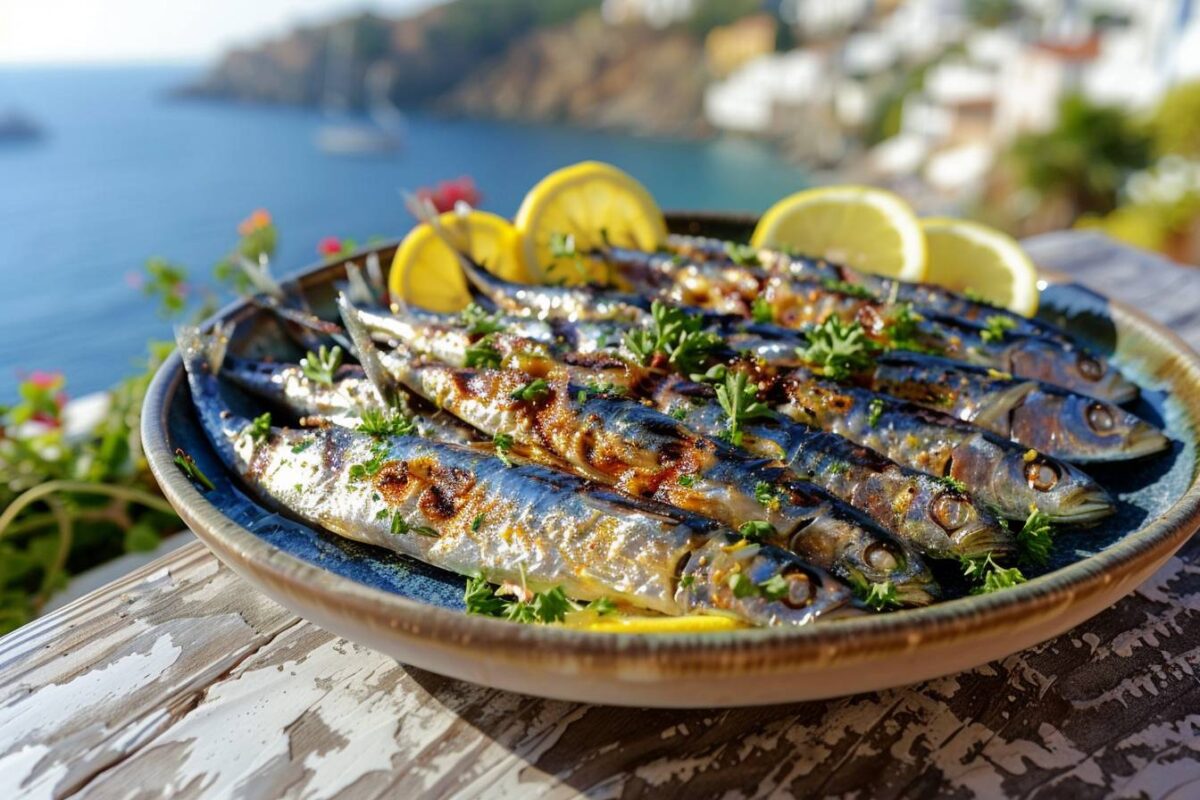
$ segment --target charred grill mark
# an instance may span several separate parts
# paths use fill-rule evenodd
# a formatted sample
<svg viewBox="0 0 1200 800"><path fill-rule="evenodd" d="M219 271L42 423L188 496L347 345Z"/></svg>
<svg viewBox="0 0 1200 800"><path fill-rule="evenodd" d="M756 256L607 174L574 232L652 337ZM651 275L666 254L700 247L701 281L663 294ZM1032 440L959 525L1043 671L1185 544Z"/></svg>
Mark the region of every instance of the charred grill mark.
<svg viewBox="0 0 1200 800"><path fill-rule="evenodd" d="M374 487L389 505L396 506L403 504L410 493L409 486L412 481L412 476L410 472L408 462L391 461L385 464L376 475L374 479Z"/></svg>
<svg viewBox="0 0 1200 800"><path fill-rule="evenodd" d="M435 465L430 472L430 484L421 494L418 501L418 507L428 519L445 521L454 517L463 507L467 505L476 482L475 476L469 471L458 468L447 468Z"/></svg>

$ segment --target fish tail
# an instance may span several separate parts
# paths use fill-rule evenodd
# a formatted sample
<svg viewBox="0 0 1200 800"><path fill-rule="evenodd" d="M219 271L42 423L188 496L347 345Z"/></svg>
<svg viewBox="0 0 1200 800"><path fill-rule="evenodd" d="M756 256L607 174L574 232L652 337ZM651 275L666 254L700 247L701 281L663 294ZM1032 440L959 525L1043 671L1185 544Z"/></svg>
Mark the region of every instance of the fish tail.
<svg viewBox="0 0 1200 800"><path fill-rule="evenodd" d="M351 348L364 370L368 379L387 404L394 406L406 399L407 393L400 381L383 363L381 354L361 316L361 313L345 293L340 293L337 300L338 307L350 339Z"/></svg>

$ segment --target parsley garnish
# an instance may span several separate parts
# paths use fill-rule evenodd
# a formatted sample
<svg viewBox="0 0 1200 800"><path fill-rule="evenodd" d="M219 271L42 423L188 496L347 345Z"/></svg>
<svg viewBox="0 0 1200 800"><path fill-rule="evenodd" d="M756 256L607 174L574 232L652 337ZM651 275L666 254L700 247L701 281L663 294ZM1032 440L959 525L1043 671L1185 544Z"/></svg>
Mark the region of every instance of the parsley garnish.
<svg viewBox="0 0 1200 800"><path fill-rule="evenodd" d="M670 363L684 374L701 371L714 350L723 343L714 333L703 331L703 320L699 316L691 315L680 309L654 301L651 308L651 325L649 329L639 329L626 334L623 340L624 344L644 365L648 365L655 354L665 355Z"/></svg>
<svg viewBox="0 0 1200 800"><path fill-rule="evenodd" d="M901 606L895 586L889 581L871 583L863 599L864 604L877 611L883 611L889 608L897 608Z"/></svg>
<svg viewBox="0 0 1200 800"><path fill-rule="evenodd" d="M761 520L754 520L743 523L738 529L738 533L744 538L749 541L759 543L764 541L777 535L777 531L775 527L768 522Z"/></svg>
<svg viewBox="0 0 1200 800"><path fill-rule="evenodd" d="M316 354L311 351L307 352L305 357L300 360L300 365L304 375L314 382L328 386L333 384L333 376L343 361L343 353L341 348L335 345L331 350L322 344Z"/></svg>
<svg viewBox="0 0 1200 800"><path fill-rule="evenodd" d="M175 453L174 462L184 473L191 480L199 484L205 489L210 491L216 489L211 481L201 470L196 464L192 456L188 454L182 449L176 449Z"/></svg>
<svg viewBox="0 0 1200 800"><path fill-rule="evenodd" d="M523 623L550 623L562 621L568 612L576 607L567 597L561 586L542 592L535 592L529 601L505 598L496 594L495 588L480 576L469 577L464 590L464 602L467 613L500 618ZM605 610L598 613L609 613Z"/></svg>
<svg viewBox="0 0 1200 800"><path fill-rule="evenodd" d="M765 297L758 297L754 299L751 308L751 314L752 318L755 322L767 324L774 322L774 311L770 302Z"/></svg>
<svg viewBox="0 0 1200 800"><path fill-rule="evenodd" d="M868 405L868 425L873 428L877 426L882 414L885 409L885 401L881 398L873 398Z"/></svg>
<svg viewBox="0 0 1200 800"><path fill-rule="evenodd" d="M394 436L402 436L411 434L416 431L416 427L412 420L394 411L387 412L372 408L363 410L357 430L375 437Z"/></svg>
<svg viewBox="0 0 1200 800"><path fill-rule="evenodd" d="M748 385L745 373L728 373L725 377L725 384L716 388L717 400L727 417L727 429L721 436L735 446L741 446L743 437L742 424L749 420L770 416L770 409L764 403L757 401L757 391L755 386Z"/></svg>
<svg viewBox="0 0 1200 800"><path fill-rule="evenodd" d="M979 581L980 585L972 590L972 594L985 594L1024 583L1026 579L1018 568L1003 568L996 564L989 552L985 557L963 560L964 576Z"/></svg>
<svg viewBox="0 0 1200 800"><path fill-rule="evenodd" d="M829 291L860 299L874 299L874 295L869 290L862 286L844 281L830 278L826 278L821 281L823 288Z"/></svg>
<svg viewBox="0 0 1200 800"><path fill-rule="evenodd" d="M592 601L585 606L585 610L594 611L597 615L602 616L612 613L616 611L616 605L608 597L602 597Z"/></svg>
<svg viewBox="0 0 1200 800"><path fill-rule="evenodd" d="M312 445L314 439L306 438L292 446L291 451L294 454L298 454L303 452Z"/></svg>
<svg viewBox="0 0 1200 800"><path fill-rule="evenodd" d="M788 595L789 589L789 585L787 580L782 575L777 573L765 581L758 584L759 591L766 599L773 600L777 600Z"/></svg>
<svg viewBox="0 0 1200 800"><path fill-rule="evenodd" d="M732 242L726 242L724 246L724 250L728 258L736 264L742 266L758 266L760 262L757 249L749 245Z"/></svg>
<svg viewBox="0 0 1200 800"><path fill-rule="evenodd" d="M510 397L513 399L528 402L534 402L549 393L549 384L543 379L538 378L529 382L517 390L511 393Z"/></svg>
<svg viewBox="0 0 1200 800"><path fill-rule="evenodd" d="M1050 551L1053 545L1054 530L1049 517L1038 509L1037 505L1031 505L1031 511L1017 537L1018 544L1021 548L1023 557L1030 562L1037 565L1044 565L1048 562Z"/></svg>
<svg viewBox="0 0 1200 800"><path fill-rule="evenodd" d="M777 489L765 481L760 481L755 484L754 493L756 501L765 507L770 510L776 510L780 507L781 501Z"/></svg>
<svg viewBox="0 0 1200 800"><path fill-rule="evenodd" d="M796 352L799 357L819 368L824 376L837 380L843 380L855 372L868 368L871 364L870 355L873 346L866 336L862 325L856 321L846 324L835 316L831 316L822 323L806 332L809 346L796 348Z"/></svg>
<svg viewBox="0 0 1200 800"><path fill-rule="evenodd" d="M695 476L687 474L678 475L677 483L682 486L689 488L695 485Z"/></svg>
<svg viewBox="0 0 1200 800"><path fill-rule="evenodd" d="M967 487L965 483L951 476L947 475L935 478L935 480L943 486L955 492L962 494L967 493Z"/></svg>
<svg viewBox="0 0 1200 800"><path fill-rule="evenodd" d="M354 464L349 467L349 478L350 482L357 482L375 476L381 469L388 451L387 445L378 439L371 447L371 458L364 462Z"/></svg>
<svg viewBox="0 0 1200 800"><path fill-rule="evenodd" d="M487 334L503 331L505 326L498 321L498 316L489 314L481 307L475 303L471 303L460 312L460 319L467 332L472 335Z"/></svg>
<svg viewBox="0 0 1200 800"><path fill-rule="evenodd" d="M626 387L611 382L591 380L579 391L579 402L584 402L588 396L624 396L627 392Z"/></svg>
<svg viewBox="0 0 1200 800"><path fill-rule="evenodd" d="M758 593L758 588L750 578L739 572L731 575L728 580L728 584L733 593L736 598L743 598L752 596Z"/></svg>
<svg viewBox="0 0 1200 800"><path fill-rule="evenodd" d="M983 341L990 343L998 343L1003 342L1006 332L1015 328L1016 324L1011 318L998 315L987 316L984 324L984 328L980 334Z"/></svg>
<svg viewBox="0 0 1200 800"><path fill-rule="evenodd" d="M496 433L493 438L493 442L497 456L505 465L510 467L513 465L508 455L512 448L513 444L513 436L502 433Z"/></svg>
<svg viewBox="0 0 1200 800"><path fill-rule="evenodd" d="M478 532L485 518L485 514L481 513L476 515L470 524L470 528L472 532Z"/></svg>
<svg viewBox="0 0 1200 800"><path fill-rule="evenodd" d="M262 441L269 435L271 427L271 416L270 412L266 412L253 420L249 430L250 436L257 441Z"/></svg>
<svg viewBox="0 0 1200 800"><path fill-rule="evenodd" d="M498 369L502 364L502 355L494 345L492 335L488 334L478 341L468 346L465 350L464 357L464 363L467 368L473 368Z"/></svg>
<svg viewBox="0 0 1200 800"><path fill-rule="evenodd" d="M672 418L680 422L685 421L688 415L688 411L686 407L682 406L678 406L670 411L669 414Z"/></svg>
<svg viewBox="0 0 1200 800"><path fill-rule="evenodd" d="M914 310L911 303L903 303L898 306L888 322L883 329L883 334L887 339L889 348L917 352L931 352L918 339L918 324L926 319Z"/></svg>
<svg viewBox="0 0 1200 800"><path fill-rule="evenodd" d="M395 511L392 515L390 525L390 533L394 535L404 535L410 533L433 538L437 538L441 535L433 528L426 526L414 526L410 524L402 518L399 511Z"/></svg>

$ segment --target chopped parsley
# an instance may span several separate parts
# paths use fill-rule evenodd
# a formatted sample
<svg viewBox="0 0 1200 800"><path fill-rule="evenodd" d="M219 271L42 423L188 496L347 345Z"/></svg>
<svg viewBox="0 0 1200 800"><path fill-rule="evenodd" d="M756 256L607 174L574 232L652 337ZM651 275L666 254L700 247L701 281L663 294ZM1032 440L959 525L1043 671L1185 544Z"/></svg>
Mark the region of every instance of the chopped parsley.
<svg viewBox="0 0 1200 800"><path fill-rule="evenodd" d="M769 600L778 600L788 595L789 591L789 586L788 582L781 574L777 573L765 581L759 583L758 587L762 596Z"/></svg>
<svg viewBox="0 0 1200 800"><path fill-rule="evenodd" d="M693 587L695 580L695 575L684 575L679 580L679 586L682 588L689 588Z"/></svg>
<svg viewBox="0 0 1200 800"><path fill-rule="evenodd" d="M882 611L892 608L897 608L901 606L895 586L889 581L870 583L862 599L864 604L877 611Z"/></svg>
<svg viewBox="0 0 1200 800"><path fill-rule="evenodd" d="M834 292L856 298L869 300L874 299L874 294L863 286L836 279L826 278L821 281L822 287L828 291Z"/></svg>
<svg viewBox="0 0 1200 800"><path fill-rule="evenodd" d="M464 591L464 603L468 614L495 617L528 624L537 623L545 624L562 621L568 612L576 608L566 596L560 585L544 592L534 592L528 601L500 596L492 585L480 576L468 578Z"/></svg>
<svg viewBox="0 0 1200 800"><path fill-rule="evenodd" d="M527 383L509 395L513 399L526 402L534 402L545 396L549 391L549 384L543 379L538 378Z"/></svg>
<svg viewBox="0 0 1200 800"><path fill-rule="evenodd" d="M214 485L198 466L191 455L187 454L183 449L176 449L173 461L189 479L210 491L215 489Z"/></svg>
<svg viewBox="0 0 1200 800"><path fill-rule="evenodd" d="M898 305L882 331L887 340L889 349L903 350L921 353L934 352L920 341L918 337L918 324L926 319L914 310L911 303L903 303Z"/></svg>
<svg viewBox="0 0 1200 800"><path fill-rule="evenodd" d="M722 344L720 337L704 330L701 316L689 314L683 310L654 301L651 308L651 325L626 334L623 340L624 345L645 367L657 353L666 356L668 362L685 374L702 371L715 350Z"/></svg>
<svg viewBox="0 0 1200 800"><path fill-rule="evenodd" d="M628 393L626 387L610 382L591 380L580 390L579 394L580 402L584 402L588 396L623 396Z"/></svg>
<svg viewBox="0 0 1200 800"><path fill-rule="evenodd" d="M752 384L748 384L745 372L729 373L725 376L725 384L716 388L717 401L727 416L726 430L721 436L735 446L741 446L743 438L742 426L744 422L758 418L768 417L770 413L768 406L757 400L757 388Z"/></svg>
<svg viewBox="0 0 1200 800"><path fill-rule="evenodd" d="M733 242L725 242L724 247L725 254L732 262L740 266L758 266L760 262L757 249L749 245Z"/></svg>
<svg viewBox="0 0 1200 800"><path fill-rule="evenodd" d="M695 476L688 474L680 474L677 479L678 484L687 488L694 486L695 482Z"/></svg>
<svg viewBox="0 0 1200 800"><path fill-rule="evenodd" d="M688 411L686 407L682 406L679 406L672 409L669 414L672 418L680 422L685 421L688 415Z"/></svg>
<svg viewBox="0 0 1200 800"><path fill-rule="evenodd" d="M440 534L432 528L427 526L417 526L411 525L401 517L400 512L396 511L392 516L390 524L390 533L394 535L403 535L411 533L418 535L434 538L438 538Z"/></svg>
<svg viewBox="0 0 1200 800"><path fill-rule="evenodd" d="M335 345L331 350L322 344L316 354L311 351L307 352L305 357L300 360L300 365L304 375L314 382L328 386L333 384L333 376L342 363L343 355L342 349Z"/></svg>
<svg viewBox="0 0 1200 800"><path fill-rule="evenodd" d="M872 428L876 427L886 406L885 401L881 398L872 398L868 406L868 425Z"/></svg>
<svg viewBox="0 0 1200 800"><path fill-rule="evenodd" d="M1021 549L1023 558L1036 565L1043 566L1048 563L1050 552L1053 545L1054 529L1049 517L1035 505L1031 505L1030 513L1021 529L1017 535L1018 544Z"/></svg>
<svg viewBox="0 0 1200 800"><path fill-rule="evenodd" d="M464 363L467 368L474 368L497 369L502 365L502 355L494 345L492 334L488 334L478 341L468 346L465 351L465 358Z"/></svg>
<svg viewBox="0 0 1200 800"><path fill-rule="evenodd" d="M375 476L382 468L388 451L387 444L378 439L371 447L371 458L364 462L352 464L349 469L349 481L358 482Z"/></svg>
<svg viewBox="0 0 1200 800"><path fill-rule="evenodd" d="M481 513L474 517L470 525L471 532L478 532L485 519L485 515Z"/></svg>
<svg viewBox="0 0 1200 800"><path fill-rule="evenodd" d="M1003 342L1007 331L1014 329L1016 325L1015 321L1008 317L997 315L991 315L986 318L983 329L980 334L983 341L990 343L999 343Z"/></svg>
<svg viewBox="0 0 1200 800"><path fill-rule="evenodd" d="M757 297L753 302L751 308L751 316L754 321L760 323L769 324L774 322L774 311L770 302L765 297Z"/></svg>
<svg viewBox="0 0 1200 800"><path fill-rule="evenodd" d="M493 438L493 443L497 457L507 466L511 467L513 465L511 460L508 455L512 448L513 444L513 436L502 433L496 433Z"/></svg>
<svg viewBox="0 0 1200 800"><path fill-rule="evenodd" d="M253 420L249 429L250 436L257 441L262 441L270 434L271 424L272 421L270 412L266 412Z"/></svg>
<svg viewBox="0 0 1200 800"><path fill-rule="evenodd" d="M595 612L597 615L602 616L616 612L616 606L614 602L605 596L589 602L584 608L586 610Z"/></svg>
<svg viewBox="0 0 1200 800"><path fill-rule="evenodd" d="M963 494L967 494L967 487L965 483L951 476L947 475L935 478L936 481L943 486L957 493Z"/></svg>
<svg viewBox="0 0 1200 800"><path fill-rule="evenodd" d="M755 484L754 493L756 501L769 510L778 510L781 504L781 500L777 489L765 481L760 481Z"/></svg>
<svg viewBox="0 0 1200 800"><path fill-rule="evenodd" d="M467 333L474 335L485 334L483 335L504 331L504 325L498 321L498 315L490 315L481 307L475 303L471 303L460 312L461 323L466 329Z"/></svg>
<svg viewBox="0 0 1200 800"><path fill-rule="evenodd" d="M977 581L979 585L972 590L972 594L986 594L1026 582L1026 578L1017 567L1004 568L995 563L990 552L982 558L964 559L963 564L964 576Z"/></svg>
<svg viewBox="0 0 1200 800"><path fill-rule="evenodd" d="M796 353L802 359L818 368L823 376L838 380L844 380L854 373L868 368L871 363L871 352L875 347L866 337L864 329L859 322L844 323L834 315L807 331L808 346L797 348Z"/></svg>
<svg viewBox="0 0 1200 800"><path fill-rule="evenodd" d="M291 447L291 452L294 454L300 454L313 444L313 439L309 438L305 438Z"/></svg>
<svg viewBox="0 0 1200 800"><path fill-rule="evenodd" d="M770 523L763 520L753 520L744 523L738 527L738 532L742 537L751 542L760 543L777 535L777 529Z"/></svg>
<svg viewBox="0 0 1200 800"><path fill-rule="evenodd" d="M395 411L384 411L377 409L365 409L362 413L360 423L357 430L375 437L394 436L405 436L416 432L416 426L412 420Z"/></svg>
<svg viewBox="0 0 1200 800"><path fill-rule="evenodd" d="M753 596L758 594L758 588L752 580L743 573L738 572L731 575L728 580L728 585L737 599Z"/></svg>

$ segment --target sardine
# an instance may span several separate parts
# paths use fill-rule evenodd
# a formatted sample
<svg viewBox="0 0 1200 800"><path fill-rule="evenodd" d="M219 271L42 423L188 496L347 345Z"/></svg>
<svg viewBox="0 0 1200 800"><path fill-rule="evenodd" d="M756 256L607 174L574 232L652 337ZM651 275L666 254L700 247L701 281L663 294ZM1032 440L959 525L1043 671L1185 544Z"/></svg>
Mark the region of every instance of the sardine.
<svg viewBox="0 0 1200 800"><path fill-rule="evenodd" d="M937 476L947 476L965 484L974 496L1008 518L1024 519L1034 506L1058 523L1090 523L1113 513L1115 506L1107 492L1081 470L1039 450L1022 446L951 416L864 389L833 383L800 368L775 383L772 406L787 417L839 434L852 441L879 452L906 466Z"/></svg>
<svg viewBox="0 0 1200 800"><path fill-rule="evenodd" d="M589 479L611 485L630 495L658 500L743 530L750 524L756 538L785 547L865 591L874 583L891 583L904 604L918 605L930 602L939 590L920 557L905 544L829 494L768 459L751 458L719 440L696 435L667 416L632 400L590 392L581 385L571 385L565 371L543 362L540 370L473 369L423 362L405 354L373 352L366 360L379 363L387 374L421 396L487 434L510 437L543 463L572 470ZM360 352L375 350L344 297L340 302L347 327Z"/></svg>
<svg viewBox="0 0 1200 800"><path fill-rule="evenodd" d="M215 373L219 365L194 329L181 329L178 338L195 404L205 433L224 462L262 501L341 536L385 548L462 575L481 575L494 582L518 582L537 588L559 586L575 600L607 599L663 614L712 613L729 615L754 625L800 625L849 607L852 593L828 573L783 550L765 545L748 545L733 532L703 518L664 506L636 501L573 476L534 465L507 466L497 458L471 449L410 436L376 437L335 426L304 431L262 426L232 413L223 400Z"/></svg>

